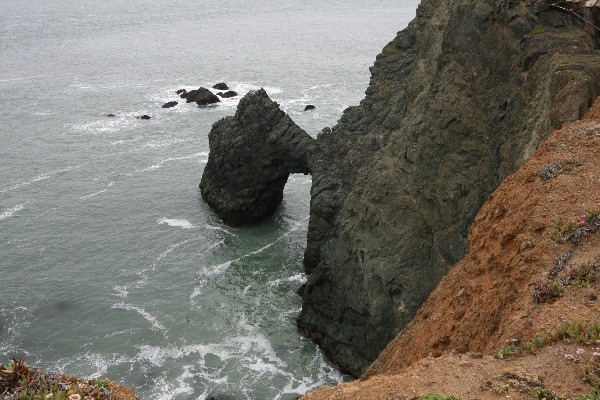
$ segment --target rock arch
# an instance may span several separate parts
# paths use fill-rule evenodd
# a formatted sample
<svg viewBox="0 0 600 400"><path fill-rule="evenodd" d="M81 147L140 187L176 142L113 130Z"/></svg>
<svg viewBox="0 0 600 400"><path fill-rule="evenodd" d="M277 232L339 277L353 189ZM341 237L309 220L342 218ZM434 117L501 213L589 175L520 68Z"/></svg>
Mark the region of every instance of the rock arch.
<svg viewBox="0 0 600 400"><path fill-rule="evenodd" d="M215 123L209 134L209 158L203 174L200 186L202 197L215 211L225 223L235 226L251 225L272 214L282 201L284 187L291 173L311 173L310 162L316 141L293 122L289 116L282 111L277 103L271 100L264 89L249 92L240 101L236 113L233 117L226 117Z"/></svg>

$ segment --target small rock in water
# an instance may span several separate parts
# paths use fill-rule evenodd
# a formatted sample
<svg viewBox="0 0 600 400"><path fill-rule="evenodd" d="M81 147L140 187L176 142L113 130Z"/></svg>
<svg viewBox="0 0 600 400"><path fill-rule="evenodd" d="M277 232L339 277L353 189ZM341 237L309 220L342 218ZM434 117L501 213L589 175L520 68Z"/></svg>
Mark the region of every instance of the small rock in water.
<svg viewBox="0 0 600 400"><path fill-rule="evenodd" d="M109 113L111 114L107 114L107 117L115 117L117 116L113 113Z"/></svg>
<svg viewBox="0 0 600 400"><path fill-rule="evenodd" d="M180 89L175 92L178 95L180 95L187 92L186 89Z"/></svg>
<svg viewBox="0 0 600 400"><path fill-rule="evenodd" d="M232 396L226 394L220 393L216 393L208 396L206 400L234 400L236 399Z"/></svg>
<svg viewBox="0 0 600 400"><path fill-rule="evenodd" d="M304 111L312 110L316 108L314 105L309 105L311 104L307 105L306 105L304 109Z"/></svg>
<svg viewBox="0 0 600 400"><path fill-rule="evenodd" d="M171 101L166 103L161 107L164 108L170 108L175 106L179 104L178 103L177 101Z"/></svg>
<svg viewBox="0 0 600 400"><path fill-rule="evenodd" d="M238 95L238 93L234 91L228 91L224 93L222 92L217 93L217 96L219 96L223 98L227 98L234 97Z"/></svg>
<svg viewBox="0 0 600 400"><path fill-rule="evenodd" d="M222 82L220 83L218 83L213 86L213 89L222 90L227 90L229 89L226 83Z"/></svg>
<svg viewBox="0 0 600 400"><path fill-rule="evenodd" d="M208 89L201 87L198 89L183 93L180 96L183 98L185 98L187 103L195 102L199 105L205 105L215 103L221 100Z"/></svg>
<svg viewBox="0 0 600 400"><path fill-rule="evenodd" d="M200 106L202 106L220 102L220 99L209 90L204 88L199 88L197 93L195 97L195 102Z"/></svg>
<svg viewBox="0 0 600 400"><path fill-rule="evenodd" d="M141 115L143 116L136 117L136 118L144 120L148 120L152 118L151 117L147 115Z"/></svg>

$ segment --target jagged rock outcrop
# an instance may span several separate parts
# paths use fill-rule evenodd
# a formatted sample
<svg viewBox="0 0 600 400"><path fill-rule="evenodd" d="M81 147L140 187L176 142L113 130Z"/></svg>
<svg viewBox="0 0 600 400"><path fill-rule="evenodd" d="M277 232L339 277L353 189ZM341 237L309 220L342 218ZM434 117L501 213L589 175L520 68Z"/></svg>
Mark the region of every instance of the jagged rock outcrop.
<svg viewBox="0 0 600 400"><path fill-rule="evenodd" d="M283 198L283 190L290 173L308 173L315 140L295 124L268 96L264 89L249 93L241 99L234 117L227 117L215 123L209 135L210 154L200 185L202 197L213 208L224 222L233 225L248 225L257 222L273 213Z"/></svg>
<svg viewBox="0 0 600 400"><path fill-rule="evenodd" d="M573 15L539 2L443 0L422 0L414 21L382 50L371 70L371 81L361 106L347 108L337 126L319 134L314 162L310 218L305 263L309 276L303 292L303 308L297 324L305 334L318 342L331 358L352 374L359 375L395 335L414 317L415 313L448 269L464 255L468 229L487 196L499 185L500 181L524 162L552 129L582 116L600 90L600 64L596 36L586 31L583 22Z"/></svg>
<svg viewBox="0 0 600 400"><path fill-rule="evenodd" d="M524 163L550 132L566 122L579 119L600 92L600 59L594 10L576 10L587 22L541 0L518 2L506 0L422 0L415 19L386 46L376 60L365 99L356 107L348 107L335 127L323 130L311 146L310 169L313 178L307 248L303 262L309 279L302 289L303 305L297 326L345 370L358 376L398 332L414 317L417 310L443 276L465 253L467 232L482 204L503 179ZM226 214L237 215L238 194L227 190L224 202L229 204ZM227 179L235 179L245 162L252 164L254 160L245 160L228 169ZM253 202L243 202L243 213L250 212Z"/></svg>

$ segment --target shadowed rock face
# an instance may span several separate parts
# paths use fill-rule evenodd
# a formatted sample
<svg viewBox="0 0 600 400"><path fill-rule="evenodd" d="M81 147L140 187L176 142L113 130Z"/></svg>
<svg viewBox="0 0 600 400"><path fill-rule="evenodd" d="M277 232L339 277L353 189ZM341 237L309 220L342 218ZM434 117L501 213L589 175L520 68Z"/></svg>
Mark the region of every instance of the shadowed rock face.
<svg viewBox="0 0 600 400"><path fill-rule="evenodd" d="M209 135L210 154L200 185L202 197L216 212L225 223L236 226L253 224L272 214L283 199L283 190L290 173L301 173L308 174L310 170L310 159L314 145L314 139L296 125L268 96L264 89L249 93L240 101L235 116L225 118L215 123Z"/></svg>
<svg viewBox="0 0 600 400"><path fill-rule="evenodd" d="M451 266L464 256L468 229L485 199L505 177L521 165L552 130L581 117L600 92L600 61L595 34L586 32L581 20L539 2L443 0L422 0L414 21L382 50L371 70L371 81L361 105L347 109L336 126L319 134L312 169L311 207L305 263L308 279L303 292L303 307L297 323L302 331L317 342L344 370L358 376L409 321Z"/></svg>

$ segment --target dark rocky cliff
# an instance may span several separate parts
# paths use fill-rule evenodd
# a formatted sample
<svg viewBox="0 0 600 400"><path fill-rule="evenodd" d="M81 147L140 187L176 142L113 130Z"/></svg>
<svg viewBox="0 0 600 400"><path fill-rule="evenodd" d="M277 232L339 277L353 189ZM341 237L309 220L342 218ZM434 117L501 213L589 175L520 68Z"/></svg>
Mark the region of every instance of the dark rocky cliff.
<svg viewBox="0 0 600 400"><path fill-rule="evenodd" d="M345 369L357 376L412 318L449 267L463 257L468 229L481 205L502 179L522 164L551 130L582 116L600 91L600 65L594 37L582 29L582 23L573 16L540 3L454 0L424 0L418 8L416 19L384 48L373 67L370 85L360 106L347 109L336 128L323 131L318 138L318 160L314 162L310 220L305 265L310 274L304 292L303 308L298 322L301 329Z"/></svg>
<svg viewBox="0 0 600 400"><path fill-rule="evenodd" d="M593 11L577 10L588 22L569 12L543 2L468 0L423 0L414 21L383 49L371 70L372 78L361 105L347 109L335 128L323 130L312 145L309 169L313 177L310 218L305 263L308 279L303 289L303 308L297 323L304 333L319 343L326 352L347 371L358 376L396 334L414 317L416 311L451 266L464 255L467 231L484 200L506 176L523 163L551 131L566 122L580 118L600 92L600 59Z"/></svg>

